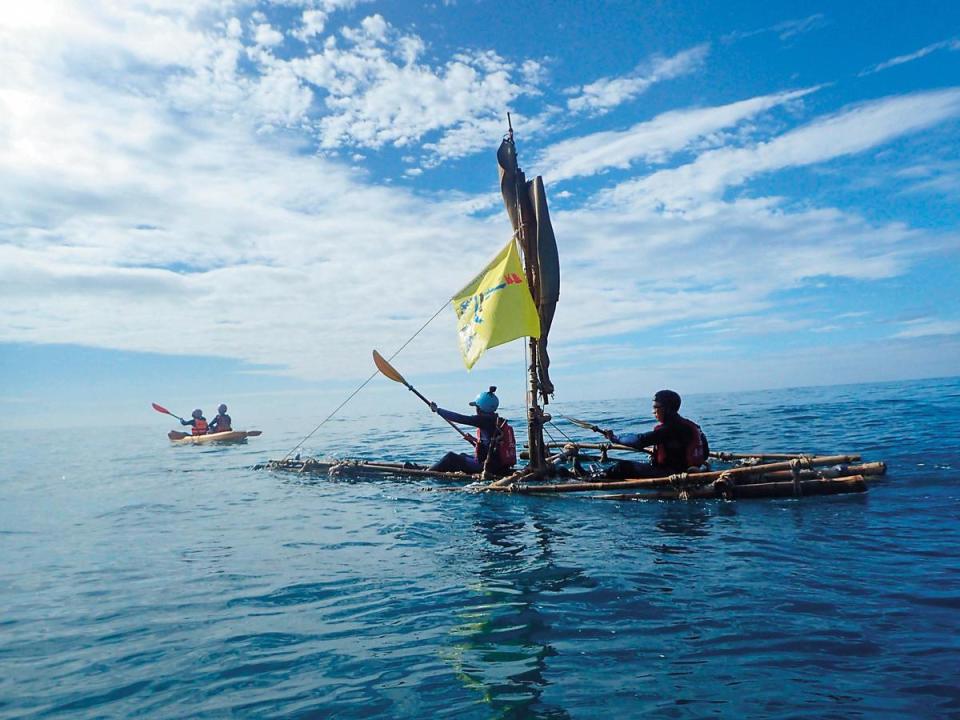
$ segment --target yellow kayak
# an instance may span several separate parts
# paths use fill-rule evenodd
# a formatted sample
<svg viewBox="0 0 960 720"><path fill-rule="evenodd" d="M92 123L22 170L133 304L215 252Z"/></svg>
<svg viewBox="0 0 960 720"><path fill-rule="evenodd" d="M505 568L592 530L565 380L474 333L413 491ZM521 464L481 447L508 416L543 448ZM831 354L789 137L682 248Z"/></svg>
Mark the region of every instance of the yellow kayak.
<svg viewBox="0 0 960 720"><path fill-rule="evenodd" d="M173 444L182 445L198 445L214 443L232 443L245 442L248 437L255 437L261 435L263 431L255 430L253 431L228 431L195 436L188 433L173 431L168 432L168 437Z"/></svg>

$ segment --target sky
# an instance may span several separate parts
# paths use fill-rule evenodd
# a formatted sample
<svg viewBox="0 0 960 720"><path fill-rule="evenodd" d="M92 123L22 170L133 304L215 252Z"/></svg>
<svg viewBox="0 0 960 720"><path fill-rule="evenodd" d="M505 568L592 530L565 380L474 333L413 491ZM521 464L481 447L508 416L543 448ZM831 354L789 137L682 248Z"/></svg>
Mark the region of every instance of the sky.
<svg viewBox="0 0 960 720"><path fill-rule="evenodd" d="M450 298L500 250L512 232L499 195L495 153L511 115L522 169L545 179L564 283L550 339L557 402L648 396L662 386L693 393L950 376L960 373L960 8L956 2L727 2L373 2L361 0L118 0L114 2L38 0L4 3L0 33L0 428L169 423L148 406L157 401L179 414L228 402L239 427L284 417L312 427L373 374L372 349L389 356L407 379L440 404L456 408L493 383L508 406L523 404L523 342L491 349L468 374L458 353ZM369 412L418 402L401 387L377 376L342 412Z"/></svg>

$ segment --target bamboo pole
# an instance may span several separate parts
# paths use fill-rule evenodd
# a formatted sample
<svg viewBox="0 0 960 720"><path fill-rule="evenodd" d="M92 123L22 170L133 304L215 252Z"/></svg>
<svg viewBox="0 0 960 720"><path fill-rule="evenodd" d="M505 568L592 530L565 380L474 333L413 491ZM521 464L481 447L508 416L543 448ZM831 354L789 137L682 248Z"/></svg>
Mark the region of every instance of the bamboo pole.
<svg viewBox="0 0 960 720"><path fill-rule="evenodd" d="M392 474L419 477L429 477L451 481L472 482L477 481L477 476L461 472L434 471L422 466L412 466L402 463L388 463L358 460L350 460L331 462L323 462L312 459L298 461L292 460L272 461L254 466L254 469L279 470L303 473L332 473L343 472L356 475L388 475Z"/></svg>

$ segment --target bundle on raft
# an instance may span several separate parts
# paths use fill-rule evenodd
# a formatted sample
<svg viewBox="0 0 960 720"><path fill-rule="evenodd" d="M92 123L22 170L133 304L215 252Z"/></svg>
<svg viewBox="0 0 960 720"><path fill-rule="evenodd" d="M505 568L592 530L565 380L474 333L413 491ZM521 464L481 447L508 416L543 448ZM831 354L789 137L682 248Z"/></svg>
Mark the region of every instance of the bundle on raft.
<svg viewBox="0 0 960 720"><path fill-rule="evenodd" d="M497 478L459 472L439 472L422 465L361 460L323 461L311 458L268 461L254 468L335 478L378 479L401 481L433 481L449 488L476 492L501 492L523 494L552 494L569 493L593 499L618 500L721 498L729 500L736 499L789 497L866 492L868 477L886 474L886 465L882 462L860 463L861 455L814 456L797 453L711 453L711 459L727 466L719 469L703 468L656 478L605 479L599 470L584 471L581 462L605 460L610 444L565 444L563 453L554 457L549 472L538 472L525 467L505 477ZM578 456L580 447L601 449L602 457Z"/></svg>

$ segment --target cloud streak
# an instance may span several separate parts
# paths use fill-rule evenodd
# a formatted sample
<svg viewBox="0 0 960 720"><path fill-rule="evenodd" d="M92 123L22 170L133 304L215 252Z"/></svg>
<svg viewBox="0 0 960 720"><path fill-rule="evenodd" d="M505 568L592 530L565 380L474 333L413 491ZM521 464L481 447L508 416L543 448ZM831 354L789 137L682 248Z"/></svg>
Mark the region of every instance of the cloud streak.
<svg viewBox="0 0 960 720"><path fill-rule="evenodd" d="M637 201L679 210L718 196L728 188L738 186L757 175L793 167L803 167L862 152L910 133L914 133L960 115L960 89L950 89L890 97L855 105L828 117L820 119L766 142L743 148L723 148L706 152L692 163L673 169L663 170L644 178L623 183L612 191L611 196L616 202Z"/></svg>
<svg viewBox="0 0 960 720"><path fill-rule="evenodd" d="M627 169L635 162L663 163L673 154L690 149L695 141L707 139L710 135L734 126L772 108L798 100L817 90L817 87L758 97L721 106L666 112L649 121L639 123L624 131L609 131L593 133L551 145L542 152L539 160L544 169L544 174L556 181L582 176L590 176L611 168Z"/></svg>
<svg viewBox="0 0 960 720"><path fill-rule="evenodd" d="M575 113L586 113L594 115L601 115L624 103L634 99L655 84L691 73L700 67L709 53L709 44L702 44L668 57L658 57L642 64L626 75L600 78L588 84L568 88L565 92L571 96L566 103L568 110Z"/></svg>
<svg viewBox="0 0 960 720"><path fill-rule="evenodd" d="M889 59L861 72L859 76L864 76L872 74L900 65L912 62L916 60L920 59L940 50L945 50L953 52L960 50L960 39L954 38L926 46L914 52Z"/></svg>

